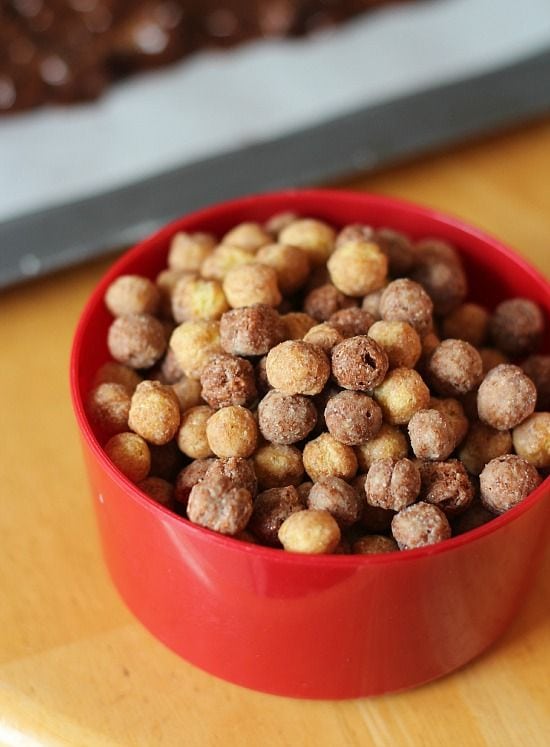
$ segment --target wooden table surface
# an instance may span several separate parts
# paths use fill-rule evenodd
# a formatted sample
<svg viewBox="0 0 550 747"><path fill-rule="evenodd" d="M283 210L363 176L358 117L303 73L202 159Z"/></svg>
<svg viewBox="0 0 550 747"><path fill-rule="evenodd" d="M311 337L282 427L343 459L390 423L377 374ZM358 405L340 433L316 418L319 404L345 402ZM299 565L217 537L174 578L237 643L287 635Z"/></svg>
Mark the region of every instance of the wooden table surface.
<svg viewBox="0 0 550 747"><path fill-rule="evenodd" d="M0 367L2 442L0 454L1 509L0 514L0 744L21 747L60 745L80 746L233 745L355 745L439 747L443 745L537 747L550 744L550 552L519 615L508 631L488 652L460 671L408 693L342 702L298 701L251 692L216 679L192 667L158 643L129 613L114 591L102 561L68 390L68 353L76 321L85 300L109 262L99 261L7 292L0 296ZM400 196L452 212L506 240L550 276L550 122L543 122L339 186Z"/></svg>

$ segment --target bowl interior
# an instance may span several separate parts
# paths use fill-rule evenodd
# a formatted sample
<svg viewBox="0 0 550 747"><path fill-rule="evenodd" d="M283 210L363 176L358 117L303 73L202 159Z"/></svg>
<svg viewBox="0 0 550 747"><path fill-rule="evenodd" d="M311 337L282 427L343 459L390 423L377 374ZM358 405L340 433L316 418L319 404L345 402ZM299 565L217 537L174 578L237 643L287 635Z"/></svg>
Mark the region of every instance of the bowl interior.
<svg viewBox="0 0 550 747"><path fill-rule="evenodd" d="M205 209L175 221L127 252L114 264L95 289L81 318L75 337L72 360L72 392L76 411L84 436L108 469L113 469L96 439L85 415L83 404L98 366L110 358L106 344L107 332L112 319L103 302L104 291L116 276L132 272L153 278L166 266L166 258L171 237L178 231L208 231L220 236L238 223L244 221L264 221L275 213L287 210L328 221L337 227L350 223L362 222L377 227L387 226L408 234L414 239L435 237L451 241L461 253L469 279L469 299L491 308L506 297L525 296L539 302L550 319L550 287L547 281L523 259L499 241L456 219L416 205L386 197L337 191L312 190L308 191L291 191L244 198ZM524 510L546 490L542 485L527 501L506 514L473 531L432 547L396 554L402 556L438 552L458 542L462 543L496 529ZM236 543L250 552L282 554L269 548ZM328 556L338 562L366 562L364 556ZM151 501L127 481L128 490L142 500ZM547 325L543 349L550 350L550 325ZM216 542L234 542L210 532ZM153 510L166 513L166 509L154 503ZM209 532L191 524L193 531ZM174 514L175 521L189 523Z"/></svg>

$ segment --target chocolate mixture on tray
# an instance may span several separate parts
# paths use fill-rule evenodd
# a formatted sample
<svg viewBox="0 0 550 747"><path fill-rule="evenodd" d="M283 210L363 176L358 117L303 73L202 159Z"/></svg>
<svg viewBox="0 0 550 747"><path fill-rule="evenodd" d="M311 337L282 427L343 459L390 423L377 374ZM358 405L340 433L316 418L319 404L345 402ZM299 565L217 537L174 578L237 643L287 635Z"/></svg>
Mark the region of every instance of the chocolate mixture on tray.
<svg viewBox="0 0 550 747"><path fill-rule="evenodd" d="M298 36L340 22L373 6L381 5L392 0L0 0L0 113L32 108L47 103L63 103L96 98L114 80L147 69L165 65L202 48L231 46L248 39L260 37Z"/></svg>

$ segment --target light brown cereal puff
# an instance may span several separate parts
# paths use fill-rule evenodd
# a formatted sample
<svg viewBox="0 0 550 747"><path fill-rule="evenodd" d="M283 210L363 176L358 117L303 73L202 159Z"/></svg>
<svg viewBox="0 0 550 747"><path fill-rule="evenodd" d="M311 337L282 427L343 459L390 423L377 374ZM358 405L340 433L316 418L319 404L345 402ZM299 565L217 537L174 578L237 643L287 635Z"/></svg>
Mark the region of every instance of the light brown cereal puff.
<svg viewBox="0 0 550 747"><path fill-rule="evenodd" d="M260 493L254 502L253 511L247 528L264 544L275 547L282 546L277 535L283 522L292 514L305 508L296 488L292 486L287 486L269 489Z"/></svg>
<svg viewBox="0 0 550 747"><path fill-rule="evenodd" d="M113 361L106 361L98 370L94 378L93 385L98 386L104 383L115 383L124 386L131 395L142 379L140 375L136 373L136 371L129 367Z"/></svg>
<svg viewBox="0 0 550 747"><path fill-rule="evenodd" d="M397 368L390 371L382 383L374 391L374 398L380 406L385 420L392 425L407 425L414 413L422 409L426 409L429 403L430 392L419 373L413 369L405 368Z"/></svg>
<svg viewBox="0 0 550 747"><path fill-rule="evenodd" d="M192 459L205 459L209 457L213 457L214 453L209 443L207 436L207 424L210 418L216 411L206 405L200 405L191 408L182 414L180 427L177 436L177 442L181 451Z"/></svg>
<svg viewBox="0 0 550 747"><path fill-rule="evenodd" d="M313 485L307 499L307 505L309 509L326 510L333 516L341 529L354 525L361 517L364 501L355 488L340 478L332 476L322 478Z"/></svg>
<svg viewBox="0 0 550 747"><path fill-rule="evenodd" d="M375 231L373 239L388 258L388 265L389 273L393 278L408 275L412 268L415 260L415 252L410 239L404 234L389 228L381 228Z"/></svg>
<svg viewBox="0 0 550 747"><path fill-rule="evenodd" d="M365 487L366 500L369 505L389 510L398 511L415 502L419 495L421 482L419 469L411 460L404 458L399 460L385 459L372 463L366 478Z"/></svg>
<svg viewBox="0 0 550 747"><path fill-rule="evenodd" d="M285 339L290 340L296 340L303 339L307 334L309 330L313 328L317 324L316 320L311 317L307 314L303 312L290 312L281 316L281 322L283 326Z"/></svg>
<svg viewBox="0 0 550 747"><path fill-rule="evenodd" d="M216 411L208 420L206 426L206 435L211 449L216 456L224 458L233 457L240 457L245 458L251 456L256 449L258 437L258 430L255 418L249 410L240 406L227 406Z"/></svg>
<svg viewBox="0 0 550 747"><path fill-rule="evenodd" d="M215 458L208 458L206 459L196 459L179 472L176 479L174 490L174 498L176 502L186 507L190 493L193 486L204 480L209 467L214 463Z"/></svg>
<svg viewBox="0 0 550 747"><path fill-rule="evenodd" d="M462 340L446 339L439 344L430 357L426 365L426 375L433 389L439 394L454 397L462 395L476 388L481 382L483 375L483 368L481 358L478 351L470 344Z"/></svg>
<svg viewBox="0 0 550 747"><path fill-rule="evenodd" d="M354 391L343 391L330 398L324 412L325 422L330 434L340 442L350 446L359 445L370 439L378 433L382 424L382 411L376 402L367 394Z"/></svg>
<svg viewBox="0 0 550 747"><path fill-rule="evenodd" d="M388 270L388 261L386 256L380 249L378 245L372 242L358 241L351 243L343 244L336 248L328 260L327 265L331 279L336 288L346 295L354 297L361 297L382 287L386 282Z"/></svg>
<svg viewBox="0 0 550 747"><path fill-rule="evenodd" d="M137 275L122 275L112 282L107 289L105 296L105 303L110 312L116 317L138 314L154 314L158 311L160 304L160 292L154 283L147 278Z"/></svg>
<svg viewBox="0 0 550 747"><path fill-rule="evenodd" d="M220 282L216 280L212 280L189 276L185 276L178 281L172 293L172 314L175 321L179 323L186 321L199 319L216 320L220 318L224 312L228 310L229 306Z"/></svg>
<svg viewBox="0 0 550 747"><path fill-rule="evenodd" d="M113 358L118 362L136 369L150 368L162 357L165 351L167 344L164 328L161 322L153 316L146 314L137 314L115 318L109 328L107 342L109 350Z"/></svg>
<svg viewBox="0 0 550 747"><path fill-rule="evenodd" d="M254 469L250 460L242 458L231 457L219 459L208 460L209 463L205 477L209 480L216 479L228 479L233 485L244 487L251 493L252 497L256 496L258 484Z"/></svg>
<svg viewBox="0 0 550 747"><path fill-rule="evenodd" d="M291 514L282 524L278 533L279 540L286 551L307 554L318 554L333 553L340 543L341 533L337 523L328 511L316 510L303 510Z"/></svg>
<svg viewBox="0 0 550 747"><path fill-rule="evenodd" d="M227 354L220 354L213 358L207 367L203 370L200 381L202 389L201 394L203 400L214 409L234 405L249 406L257 397L257 392L253 367L251 363L243 358Z"/></svg>
<svg viewBox="0 0 550 747"><path fill-rule="evenodd" d="M432 545L451 537L451 528L448 520L443 512L436 506L423 502L419 502L402 510L393 518L391 527L393 536L401 550L407 550Z"/></svg>
<svg viewBox="0 0 550 747"><path fill-rule="evenodd" d="M337 345L332 351L332 372L335 380L342 388L361 391L371 391L382 383L388 369L388 359L387 355L380 345L368 336L356 336L345 340Z"/></svg>
<svg viewBox="0 0 550 747"><path fill-rule="evenodd" d="M108 440L104 447L107 455L120 471L133 482L137 483L145 479L149 473L151 462L150 452L146 442L142 437L134 433L124 432L113 436Z"/></svg>
<svg viewBox="0 0 550 747"><path fill-rule="evenodd" d="M299 449L294 446L269 443L259 447L253 457L253 463L259 486L262 490L290 485L298 486L302 481L304 470L302 455Z"/></svg>
<svg viewBox="0 0 550 747"><path fill-rule="evenodd" d="M545 326L543 313L537 303L525 298L513 298L504 301L497 306L490 320L489 327L489 334L495 346L504 353L512 358L515 358L528 355L536 351L541 342Z"/></svg>
<svg viewBox="0 0 550 747"><path fill-rule="evenodd" d="M474 497L474 488L462 463L458 460L450 460L446 461L419 461L419 467L421 478L421 491L420 496L422 501L436 505L449 516L457 514L465 510L470 504Z"/></svg>
<svg viewBox="0 0 550 747"><path fill-rule="evenodd" d="M297 247L303 250L307 255L312 265L322 265L327 261L334 248L335 238L335 231L327 224L321 221L309 218L302 218L291 223L280 232L279 239L280 243Z"/></svg>
<svg viewBox="0 0 550 747"><path fill-rule="evenodd" d="M382 294L379 307L381 318L387 321L404 321L409 323L418 333L421 337L431 331L433 322L433 303L429 296L420 284L413 281L408 278L400 278L389 283Z"/></svg>
<svg viewBox="0 0 550 747"><path fill-rule="evenodd" d="M253 505L251 494L246 488L233 485L228 479L220 479L216 480L203 480L192 487L187 506L187 516L191 522L220 533L232 536L244 530L251 516Z"/></svg>
<svg viewBox="0 0 550 747"><path fill-rule="evenodd" d="M195 379L199 379L206 365L217 355L223 352L220 339L220 322L212 320L195 320L184 322L176 327L170 338L170 346L180 367L186 376Z"/></svg>
<svg viewBox="0 0 550 747"><path fill-rule="evenodd" d="M537 400L536 409L542 411L550 410L550 355L531 355L522 363L521 367L525 374L532 380L536 387L537 391Z"/></svg>
<svg viewBox="0 0 550 747"><path fill-rule="evenodd" d="M312 401L303 395L288 395L276 390L270 390L258 405L258 418L260 431L267 441L277 444L293 444L306 438L313 429L317 421L317 411Z"/></svg>
<svg viewBox="0 0 550 747"><path fill-rule="evenodd" d="M362 335L366 335L375 321L373 316L367 311L359 308L351 307L352 308L342 309L332 314L328 322L334 327L340 331L342 335L346 338Z"/></svg>
<svg viewBox="0 0 550 747"><path fill-rule="evenodd" d="M381 319L380 302L383 292L387 286L382 286L379 290L371 292L364 297L361 306L361 308L371 314L375 322Z"/></svg>
<svg viewBox="0 0 550 747"><path fill-rule="evenodd" d="M463 303L468 291L467 278L459 258L450 260L442 256L437 257L427 247L423 249L418 243L414 268L410 275L411 279L421 285L431 298L434 306L434 313L438 315L447 315Z"/></svg>
<svg viewBox="0 0 550 747"><path fill-rule="evenodd" d="M357 472L357 458L351 447L341 443L328 433L323 433L319 436L305 444L303 452L303 465L310 478L315 482L325 477L335 476L347 480L351 480Z"/></svg>
<svg viewBox="0 0 550 747"><path fill-rule="evenodd" d="M397 551L399 550L397 543L391 538L381 535L366 535L361 537L352 543L352 554L378 554Z"/></svg>
<svg viewBox="0 0 550 747"><path fill-rule="evenodd" d="M180 410L178 400L173 390L168 386L156 381L143 381L138 386L132 396L128 421L130 429L142 436L146 441L158 445L165 444L172 440L178 430L180 423Z"/></svg>
<svg viewBox="0 0 550 747"><path fill-rule="evenodd" d="M406 367L413 368L419 360L422 350L422 344L419 335L411 325L402 321L381 321L374 322L367 334L378 343L385 351L388 357L390 368Z"/></svg>
<svg viewBox="0 0 550 747"><path fill-rule="evenodd" d="M327 322L314 325L304 336L303 341L315 345L325 351L328 355L338 343L343 341L344 337L334 326Z"/></svg>
<svg viewBox="0 0 550 747"><path fill-rule="evenodd" d="M481 500L485 507L496 514L500 514L516 506L530 494L541 483L542 479L534 465L517 455L509 454L492 459L485 467L480 475L480 486Z"/></svg>
<svg viewBox="0 0 550 747"><path fill-rule="evenodd" d="M405 435L399 428L383 422L376 435L372 437L364 443L356 447L355 451L360 469L367 472L373 463L382 459L392 459L396 460L401 459L407 456L409 447L408 441Z"/></svg>
<svg viewBox="0 0 550 747"><path fill-rule="evenodd" d="M447 417L442 413L434 409L423 409L415 413L411 418L408 424L408 431L412 449L417 458L429 460L444 460L451 454L455 447L455 433Z"/></svg>
<svg viewBox="0 0 550 747"><path fill-rule="evenodd" d="M265 230L269 233L272 238L277 238L284 229L292 223L299 219L299 216L295 213L291 211L283 211L274 214L265 222L264 226Z"/></svg>
<svg viewBox="0 0 550 747"><path fill-rule="evenodd" d="M256 261L273 268L277 274L278 287L283 294L289 295L294 293L306 283L310 269L310 263L307 254L299 248L280 244L271 243L262 247L256 254Z"/></svg>
<svg viewBox="0 0 550 747"><path fill-rule="evenodd" d="M429 409L435 410L446 417L453 432L454 443L455 447L462 442L468 431L469 425L469 420L465 413L463 405L457 399L451 398L440 398L430 397Z"/></svg>
<svg viewBox="0 0 550 747"><path fill-rule="evenodd" d="M258 263L252 263L236 267L228 272L223 282L223 290L229 304L232 308L238 308L251 306L255 304L264 304L275 307L281 303L282 297L277 284L277 272L271 267Z"/></svg>
<svg viewBox="0 0 550 747"><path fill-rule="evenodd" d="M340 292L332 283L325 283L309 291L305 297L303 305L304 311L319 322L328 321L332 315L338 311L343 309L357 306L357 300L349 297Z"/></svg>
<svg viewBox="0 0 550 747"><path fill-rule="evenodd" d="M241 356L252 356L265 355L273 347L282 341L284 336L284 330L279 313L271 307L261 304L245 308L235 309L225 313L220 320L220 331L221 345L226 352Z"/></svg>
<svg viewBox="0 0 550 747"><path fill-rule="evenodd" d="M330 376L330 364L327 356L323 350L303 341L292 340L283 342L271 349L268 354L266 364L266 371L269 383L276 389L286 394L300 394L312 396L321 392Z"/></svg>
<svg viewBox="0 0 550 747"><path fill-rule="evenodd" d="M138 487L151 498L157 502L165 506L171 506L174 498L174 486L168 481L158 477L148 477L138 483Z"/></svg>
<svg viewBox="0 0 550 747"><path fill-rule="evenodd" d="M258 223L249 221L238 224L224 235L220 243L225 245L229 245L238 247L254 253L265 245L271 243L272 239L271 234L263 227Z"/></svg>
<svg viewBox="0 0 550 747"><path fill-rule="evenodd" d="M545 469L550 467L550 412L535 412L513 430L513 442L516 453L531 464L540 469Z"/></svg>
<svg viewBox="0 0 550 747"><path fill-rule="evenodd" d="M498 430L505 430L513 428L518 425L534 412L537 395L536 387L528 376L517 366L510 364L501 364L490 371L480 385L477 397L478 412L480 420Z"/></svg>
<svg viewBox="0 0 550 747"><path fill-rule="evenodd" d="M360 242L369 242L373 240L374 230L371 226L364 224L357 223L344 226L338 233L336 237L335 245L336 249L345 244Z"/></svg>
<svg viewBox="0 0 550 747"><path fill-rule="evenodd" d="M216 245L216 240L214 236L208 233L198 232L193 233L181 232L177 232L172 239L170 245L167 262L170 269L191 272L198 272L203 262L212 252Z"/></svg>
<svg viewBox="0 0 550 747"><path fill-rule="evenodd" d="M487 310L478 304L472 303L464 303L456 308L442 320L442 332L444 338L462 339L477 348L481 347L485 342L487 337L489 321L489 314Z"/></svg>
<svg viewBox="0 0 550 747"><path fill-rule="evenodd" d="M131 395L125 385L114 383L102 383L92 389L88 396L86 404L86 410L91 422L105 435L111 435L123 432L128 430L128 417L130 409Z"/></svg>
<svg viewBox="0 0 550 747"><path fill-rule="evenodd" d="M201 266L200 273L203 278L214 279L222 281L231 270L235 268L246 264L255 262L255 255L249 251L238 247L226 245L219 245L204 260Z"/></svg>
<svg viewBox="0 0 550 747"><path fill-rule="evenodd" d="M458 456L470 474L479 475L487 463L497 457L510 453L512 449L512 436L508 430L497 430L479 421L471 423L468 433L458 452Z"/></svg>
<svg viewBox="0 0 550 747"><path fill-rule="evenodd" d="M193 407L203 403L201 392L202 391L200 382L183 375L178 381L171 385L172 388L178 400L181 413Z"/></svg>
<svg viewBox="0 0 550 747"><path fill-rule="evenodd" d="M495 348L489 348L485 347L478 350L478 351L482 360L483 374L484 377L490 370L503 363L509 363L509 359L501 352Z"/></svg>

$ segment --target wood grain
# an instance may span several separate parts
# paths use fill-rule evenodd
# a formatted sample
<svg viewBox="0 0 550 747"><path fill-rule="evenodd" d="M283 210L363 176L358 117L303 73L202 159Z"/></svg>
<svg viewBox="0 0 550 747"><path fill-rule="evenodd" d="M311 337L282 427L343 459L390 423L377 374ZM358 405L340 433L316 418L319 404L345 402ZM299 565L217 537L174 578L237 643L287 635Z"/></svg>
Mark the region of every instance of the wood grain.
<svg viewBox="0 0 550 747"><path fill-rule="evenodd" d="M439 747L443 744L482 747L546 746L550 736L550 553L519 616L502 639L477 661L440 681L404 694L343 702L298 701L254 693L217 680L185 663L152 638L123 606L109 581L101 558L68 392L68 352L80 308L108 263L98 262L11 290L0 297L0 366L2 442L0 462L2 559L0 563L0 745L105 747L167 745L374 745L378 747ZM351 188L401 196L452 212L501 237L550 275L550 121L340 185Z"/></svg>

